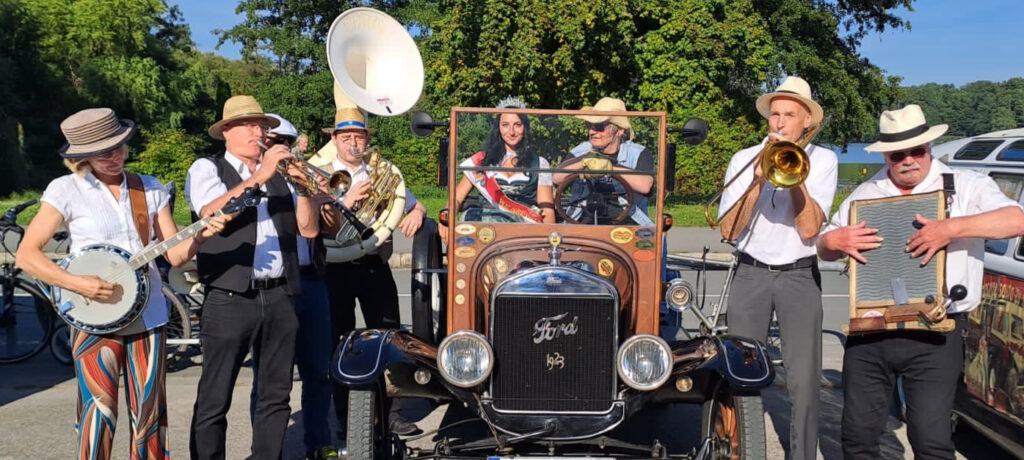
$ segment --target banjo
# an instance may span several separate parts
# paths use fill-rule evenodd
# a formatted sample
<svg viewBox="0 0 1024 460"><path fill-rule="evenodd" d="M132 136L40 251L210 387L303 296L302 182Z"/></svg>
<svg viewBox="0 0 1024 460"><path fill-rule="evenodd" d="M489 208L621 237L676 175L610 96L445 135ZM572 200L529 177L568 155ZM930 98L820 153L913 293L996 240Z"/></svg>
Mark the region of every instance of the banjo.
<svg viewBox="0 0 1024 460"><path fill-rule="evenodd" d="M116 285L112 303L91 300L73 291L53 286L50 292L51 300L59 316L72 327L93 334L109 334L127 329L132 332L139 318L148 300L150 286L147 267L149 263L175 246L201 232L214 217L237 212L258 205L260 198L259 188L249 187L240 196L232 198L224 207L212 215L199 220L178 232L167 240L150 244L134 255L122 248L108 244L96 244L82 247L56 264L74 275L93 275Z"/></svg>

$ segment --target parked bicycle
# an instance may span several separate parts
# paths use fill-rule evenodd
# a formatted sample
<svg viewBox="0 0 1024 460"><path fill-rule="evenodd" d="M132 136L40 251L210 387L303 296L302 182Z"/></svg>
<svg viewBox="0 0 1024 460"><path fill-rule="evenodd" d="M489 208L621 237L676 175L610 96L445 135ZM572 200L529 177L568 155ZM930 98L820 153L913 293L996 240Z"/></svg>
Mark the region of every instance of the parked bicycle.
<svg viewBox="0 0 1024 460"><path fill-rule="evenodd" d="M24 234L24 229L16 223L17 215L38 201L33 199L15 206L6 211L0 219L0 242L7 258L0 266L0 364L8 364L22 362L36 355L49 344L53 336L57 320L48 297L34 282L21 276L22 271L13 263L13 257ZM53 237L59 241L67 239L67 232L61 232ZM9 233L17 240L12 249L7 242Z"/></svg>
<svg viewBox="0 0 1024 460"><path fill-rule="evenodd" d="M693 336L684 325L684 312L689 311L698 321L697 325L700 335L714 335L727 332L727 304L731 286L738 263L738 258L733 254L729 254L725 260L709 258L709 248L705 247L703 253L699 256L667 255L666 260L666 275L669 280L679 279L675 282L677 295L684 295L689 301L686 308L676 311L676 315L662 315L668 322L662 326L670 331L679 331L687 340ZM765 345L774 366L783 366L781 342L777 317L773 312ZM708 294L707 287L709 272L720 272L725 270L725 276L718 294ZM692 275L693 283L687 279L687 275Z"/></svg>

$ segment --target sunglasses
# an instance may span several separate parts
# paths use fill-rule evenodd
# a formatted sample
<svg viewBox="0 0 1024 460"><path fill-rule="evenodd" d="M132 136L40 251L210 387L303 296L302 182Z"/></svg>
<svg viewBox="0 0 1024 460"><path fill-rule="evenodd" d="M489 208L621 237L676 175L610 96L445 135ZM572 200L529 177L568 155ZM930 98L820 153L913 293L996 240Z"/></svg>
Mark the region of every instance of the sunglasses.
<svg viewBox="0 0 1024 460"><path fill-rule="evenodd" d="M268 136L266 139L266 144L269 146L277 145L278 144L282 145L289 146L293 143L293 139L286 137L272 137Z"/></svg>
<svg viewBox="0 0 1024 460"><path fill-rule="evenodd" d="M919 158L923 156L929 151L924 147L917 147L912 149L906 150L897 151L888 153L887 156L890 161L894 163L898 163L904 160L908 156L915 158Z"/></svg>
<svg viewBox="0 0 1024 460"><path fill-rule="evenodd" d="M593 123L587 122L586 125L587 129L596 131L601 132L605 131L605 130L610 123L609 122Z"/></svg>

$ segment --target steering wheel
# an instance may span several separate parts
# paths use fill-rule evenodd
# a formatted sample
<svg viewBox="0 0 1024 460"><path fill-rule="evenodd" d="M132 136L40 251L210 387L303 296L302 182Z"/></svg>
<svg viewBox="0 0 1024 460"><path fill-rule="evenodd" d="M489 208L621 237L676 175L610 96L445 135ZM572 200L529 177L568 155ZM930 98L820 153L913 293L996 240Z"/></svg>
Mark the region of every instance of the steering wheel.
<svg viewBox="0 0 1024 460"><path fill-rule="evenodd" d="M565 222L576 224L586 223L573 218L565 210L566 206L580 206L584 211L583 215L594 217L602 210L606 210L609 204L619 207L619 203L608 203L608 197L601 193L595 192L596 182L592 179L583 178L580 173L573 173L565 178L558 186L555 193L555 209ZM625 197L627 202L621 212L611 218L609 224L619 224L629 217L635 201L632 188L620 175L608 175L614 180L618 182L626 192ZM581 196L563 203L562 197L568 187L579 179L587 182L586 192ZM583 220L594 220L584 218Z"/></svg>

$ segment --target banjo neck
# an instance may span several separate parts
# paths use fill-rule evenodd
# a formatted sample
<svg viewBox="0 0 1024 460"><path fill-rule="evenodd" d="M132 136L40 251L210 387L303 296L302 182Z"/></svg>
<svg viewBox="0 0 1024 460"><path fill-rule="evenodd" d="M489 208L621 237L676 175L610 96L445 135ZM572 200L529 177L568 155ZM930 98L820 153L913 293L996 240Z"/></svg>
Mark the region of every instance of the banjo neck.
<svg viewBox="0 0 1024 460"><path fill-rule="evenodd" d="M134 270L138 270L145 266L178 244L200 233L213 218L224 214L224 210L218 210L213 215L205 217L199 220L185 228L180 230L173 236L163 241L150 244L133 256L128 262L129 266Z"/></svg>

